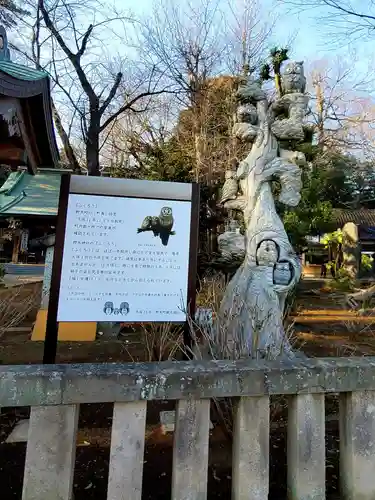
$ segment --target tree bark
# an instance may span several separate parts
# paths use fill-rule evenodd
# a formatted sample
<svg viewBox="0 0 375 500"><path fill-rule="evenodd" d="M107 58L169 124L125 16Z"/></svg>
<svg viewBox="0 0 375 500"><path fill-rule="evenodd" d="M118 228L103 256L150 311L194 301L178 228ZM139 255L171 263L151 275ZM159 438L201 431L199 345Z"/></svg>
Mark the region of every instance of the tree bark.
<svg viewBox="0 0 375 500"><path fill-rule="evenodd" d="M100 176L101 174L100 170L99 155L99 142L100 126L95 124L93 118L91 118L91 122L88 131L86 141L86 161L88 173L89 176Z"/></svg>
<svg viewBox="0 0 375 500"><path fill-rule="evenodd" d="M116 118L127 111L137 112L141 112L143 109L136 109L134 106L141 103L143 99L151 96L160 95L167 90L152 90L150 81L148 89L131 98L116 111L108 116L102 124L101 121L108 107L116 96L123 76L121 72L118 72L111 86L106 98L103 98L104 91L96 93L96 85L90 82L90 74L82 64L82 58L85 54L89 40L95 27L98 27L101 23L96 24L95 26L91 24L83 34L79 36L79 46L77 52L73 53L66 42L63 36L64 31L59 30L52 14L53 9L47 9L44 0L38 0L38 5L46 27L54 38L61 49L69 60L75 71L83 91L87 97L90 111L88 125L86 122L86 116L80 112L81 117L84 121L84 127L86 151L86 163L89 176L100 176L99 151L99 141L100 133L104 131Z"/></svg>
<svg viewBox="0 0 375 500"><path fill-rule="evenodd" d="M75 154L71 146L69 138L63 126L60 116L54 103L53 99L51 99L52 113L56 128L60 138L62 142L64 151L67 158L70 166L75 174L81 174L81 168L79 164Z"/></svg>

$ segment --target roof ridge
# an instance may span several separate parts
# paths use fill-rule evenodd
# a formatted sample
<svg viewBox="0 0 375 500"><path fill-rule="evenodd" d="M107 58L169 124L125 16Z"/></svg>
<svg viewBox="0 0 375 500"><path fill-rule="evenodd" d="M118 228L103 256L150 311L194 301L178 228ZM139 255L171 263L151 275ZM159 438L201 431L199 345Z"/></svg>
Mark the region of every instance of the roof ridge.
<svg viewBox="0 0 375 500"><path fill-rule="evenodd" d="M71 169L56 168L50 167L38 167L37 171L35 175L39 175L37 174L42 173L62 174L66 173L68 174L73 172L73 170Z"/></svg>
<svg viewBox="0 0 375 500"><path fill-rule="evenodd" d="M36 80L40 80L44 78L50 78L47 72L43 70L39 70L28 66L23 65L10 61L0 60L0 70L9 75L17 78L22 80L31 81Z"/></svg>
<svg viewBox="0 0 375 500"><path fill-rule="evenodd" d="M3 185L1 186L0 190L0 194L5 194L3 195L9 196L12 190L18 185L20 181L24 178L26 171L17 171L15 172L11 172L9 176ZM12 179L11 180L12 174L16 174L14 179Z"/></svg>
<svg viewBox="0 0 375 500"><path fill-rule="evenodd" d="M370 208L332 208L332 211L348 213L351 212L365 212L363 211L375 212L375 207L374 209Z"/></svg>
<svg viewBox="0 0 375 500"><path fill-rule="evenodd" d="M21 201L26 197L25 193L23 191L22 193L17 196L17 197L12 199L5 205L0 207L1 211L3 212L7 210Z"/></svg>

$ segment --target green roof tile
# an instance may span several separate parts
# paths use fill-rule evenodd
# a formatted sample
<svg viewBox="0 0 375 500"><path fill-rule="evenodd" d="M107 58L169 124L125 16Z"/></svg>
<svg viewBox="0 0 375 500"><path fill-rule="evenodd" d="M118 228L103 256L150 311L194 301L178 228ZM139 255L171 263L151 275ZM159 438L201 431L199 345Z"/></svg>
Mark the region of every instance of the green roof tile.
<svg viewBox="0 0 375 500"><path fill-rule="evenodd" d="M12 61L0 60L0 71L2 71L13 77L21 80L30 81L40 80L48 77L48 74L46 72L38 70L11 62Z"/></svg>
<svg viewBox="0 0 375 500"><path fill-rule="evenodd" d="M25 171L21 172L15 172L10 175L0 190L0 217L7 216L33 215L56 216L57 214L60 185L62 172L44 171L41 169L36 175L32 175Z"/></svg>
<svg viewBox="0 0 375 500"><path fill-rule="evenodd" d="M19 171L15 172L11 172L8 177L6 181L4 183L0 188L0 194L6 194L14 189L18 183L22 181L25 173L27 173L24 171Z"/></svg>

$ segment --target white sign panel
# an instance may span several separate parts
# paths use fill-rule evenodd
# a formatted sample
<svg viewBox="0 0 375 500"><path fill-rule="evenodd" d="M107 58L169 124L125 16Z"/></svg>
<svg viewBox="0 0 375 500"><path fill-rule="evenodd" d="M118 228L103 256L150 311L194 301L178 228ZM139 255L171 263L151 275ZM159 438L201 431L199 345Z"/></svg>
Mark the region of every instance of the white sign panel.
<svg viewBox="0 0 375 500"><path fill-rule="evenodd" d="M183 201L114 197L108 196L70 194L68 204L57 320L69 322L87 321L144 322L184 322L186 318L190 233L191 202Z"/></svg>

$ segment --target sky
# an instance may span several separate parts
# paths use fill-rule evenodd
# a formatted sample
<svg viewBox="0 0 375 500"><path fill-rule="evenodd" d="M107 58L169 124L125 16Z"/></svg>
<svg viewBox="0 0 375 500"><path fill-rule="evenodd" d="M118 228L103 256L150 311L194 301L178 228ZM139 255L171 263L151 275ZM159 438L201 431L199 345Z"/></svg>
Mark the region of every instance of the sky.
<svg viewBox="0 0 375 500"><path fill-rule="evenodd" d="M335 36L335 32L333 27L321 22L321 19L327 18L328 12L326 8L317 8L303 12L290 12L290 8L286 7L280 7L281 21L276 25L276 29L274 34L275 38L283 39L284 33L296 31L296 37L293 45L292 58L304 60L328 59L338 57L348 59L355 53L356 64L359 64L359 68L365 69L373 60L374 45L375 37L372 37L367 40L363 37L357 40L348 40L342 39ZM361 4L365 4L367 0L361 0Z"/></svg>
<svg viewBox="0 0 375 500"><path fill-rule="evenodd" d="M218 2L219 10L230 13L230 4L236 12L241 12L245 5L257 4L260 11L260 17L265 20L277 18L270 41L270 46L287 46L293 39L289 58L299 61L304 61L307 68L311 62L322 59L332 60L338 57L352 64L352 53L355 52L355 66L359 73L373 67L374 55L373 42L364 43L364 37L350 45L344 44L339 45L331 43L334 33L330 31L319 21L319 17L325 17L327 10L323 8L302 12L292 12L287 0L209 0L213 3ZM133 13L135 18L150 15L156 2L166 2L170 0L104 0L104 4L109 8L112 17L112 4L121 13ZM123 53L125 47L129 52L129 44L123 41L123 37L127 35L130 25L125 26L120 23L116 27L117 21L111 24L111 31L115 32L117 36L110 35L106 46L99 45L97 49L101 55L107 53L112 58L114 53ZM171 0L175 5L181 2L181 9L186 4L198 6L205 0ZM351 0L357 7L357 3L362 6L369 0ZM81 24L85 25L92 20L84 17ZM9 38L17 37L17 32L11 33ZM369 39L375 41L375 36Z"/></svg>
<svg viewBox="0 0 375 500"><path fill-rule="evenodd" d="M364 38L350 45L344 43L339 46L330 42L334 33L328 29L319 21L319 17L326 17L327 11L323 8L302 12L291 12L291 7L283 0L258 0L262 17L266 19L278 15L272 37L272 44L280 46L287 45L292 37L293 41L291 53L291 59L305 61L305 65L312 61L323 59L334 59L338 57L350 60L354 51L356 55L355 65L359 72L366 71L373 61L373 43L364 43ZM137 15L147 14L152 10L153 0L113 0L115 5L123 10L129 9ZM251 0L218 0L220 8L225 11L229 2L241 9L246 2L251 4ZM368 0L351 0L355 3L359 2L362 7ZM187 0L193 4L199 4L200 0Z"/></svg>
<svg viewBox="0 0 375 500"><path fill-rule="evenodd" d="M339 46L332 43L334 33L328 33L321 22L316 19L320 16L324 17L326 10L316 9L312 12L292 13L284 0L208 0L213 2L219 2L219 10L231 16L231 6L238 13L242 11L245 5L258 3L259 17L263 20L277 19L269 43L269 49L273 46L285 47L292 40L289 53L290 59L305 62L305 75L309 75L312 64L322 60L333 68L338 59L355 69L352 73L355 78L367 73L369 68L371 77L374 81L369 84L365 92L375 98L375 80L373 48L375 36L371 36L367 43L362 39L350 45L346 44ZM135 75L131 71L132 65L126 59L132 55L131 41L124 39L133 37L131 25L115 20L105 38L105 44L99 41L90 47L89 64L91 64L93 73L107 61L113 61L113 71L108 76L108 81L99 79L98 87L103 86L106 92L113 81L112 73L119 70L116 64L121 65L127 83L134 88ZM200 6L204 0L104 0L104 5L108 6L111 18L113 14L113 6L123 13L132 13L136 19L151 15L156 2L172 2L184 11L185 5ZM65 95L55 93L57 105L62 106L63 116L68 124L71 116L65 105ZM92 21L85 10L81 19L82 29L87 29L88 24ZM15 31L10 34L10 39L18 44L19 34ZM68 68L65 77L75 80L75 75ZM12 60L19 60L19 56L12 51ZM354 2L360 1L362 5L370 0L350 0ZM26 39L25 43L29 46L29 35L25 34ZM80 135L80 128L76 131ZM133 47L138 47L136 42ZM226 37L226 31L222 32Z"/></svg>
<svg viewBox="0 0 375 500"><path fill-rule="evenodd" d="M300 60L316 58L318 53L322 55L329 53L324 36L319 30L310 14L290 15L288 7L279 5L280 0L260 0L261 9L265 18L274 15L276 2L278 3L277 10L280 14L280 22L276 24L273 38L281 45L283 41L287 42L293 34L297 34L293 48L293 57ZM133 12L137 15L147 14L152 10L153 0L122 0L114 0L114 4L120 9L124 11L129 10ZM221 8L226 9L227 0L219 0ZM239 6L247 0L230 0ZM199 4L199 0L193 2Z"/></svg>

